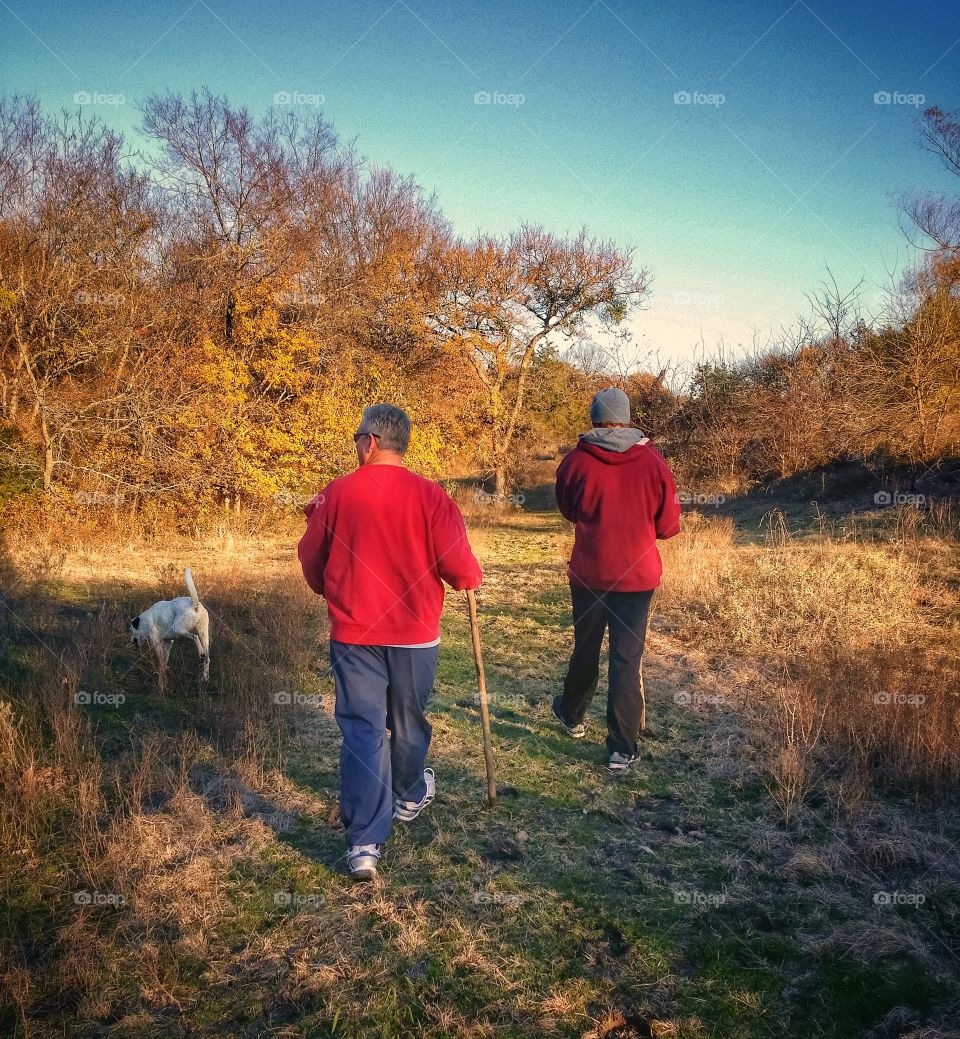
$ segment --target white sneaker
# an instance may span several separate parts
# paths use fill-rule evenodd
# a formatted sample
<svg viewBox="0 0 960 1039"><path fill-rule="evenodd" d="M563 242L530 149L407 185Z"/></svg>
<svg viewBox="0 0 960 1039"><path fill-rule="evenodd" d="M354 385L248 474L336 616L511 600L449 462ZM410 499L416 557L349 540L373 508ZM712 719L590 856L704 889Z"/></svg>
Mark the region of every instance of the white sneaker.
<svg viewBox="0 0 960 1039"><path fill-rule="evenodd" d="M369 880L376 876L377 868L381 855L381 846L376 844L366 845L350 846L347 852L346 859L349 872L352 878L359 880Z"/></svg>
<svg viewBox="0 0 960 1039"><path fill-rule="evenodd" d="M434 800L436 787L434 770L425 768L423 775L426 786L426 791L423 799L418 803L397 799L394 804L393 818L407 822L414 820Z"/></svg>

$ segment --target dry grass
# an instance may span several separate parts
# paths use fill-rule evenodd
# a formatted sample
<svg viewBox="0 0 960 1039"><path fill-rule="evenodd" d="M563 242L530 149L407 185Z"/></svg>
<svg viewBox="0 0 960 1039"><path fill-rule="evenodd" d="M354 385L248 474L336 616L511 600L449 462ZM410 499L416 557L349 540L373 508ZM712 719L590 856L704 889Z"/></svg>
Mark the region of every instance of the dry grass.
<svg viewBox="0 0 960 1039"><path fill-rule="evenodd" d="M149 522L69 518L62 538L56 521L35 518L2 546L7 608L0 615L0 645L12 653L0 697L0 886L15 940L0 942L0 977L19 1035L47 1038L60 1007L89 1034L175 1035L186 1020L198 1035L244 1034L246 1014L264 1013L277 1035L295 1035L307 1007L318 1035L427 1035L761 1035L770 1024L767 997L742 975L707 977L686 1005L687 964L707 938L750 967L754 943L698 911L692 918L658 917L649 934L620 940L615 932L679 886L706 886L717 869L738 913L778 914L780 903L818 892L819 905L799 943L807 972L848 961L879 969L901 960L943 973L945 944L923 926L870 917L869 891L921 877L947 920L959 887L951 838L883 803L884 791L909 783L915 791L957 775L956 692L949 673L954 545L901 526L887 539L794 538L775 522L758 544L739 540L730 522L689 517L683 536L665 546L667 577L651 639L653 715L659 733L637 790L606 783L589 757L571 758L552 732L547 706L568 641L562 559L570 534L552 518L477 503L470 503L476 543L489 571L482 599L500 764L516 788L489 822L475 818L482 766L467 698L472 667L463 629L445 621L446 709L437 715L435 744L445 770L446 815L424 842L397 841L388 878L360 893L337 877L336 753L322 607L299 580L293 550L300 522L292 516L264 539L252 518L231 514L207 526L199 543L190 529L162 539ZM199 689L191 647L177 647L167 693L125 640L125 619L144 604L179 592L184 564L191 565L214 620L214 690ZM743 819L712 802L713 787L745 793L754 785L770 795ZM80 689L125 691L125 712L85 712L74 700ZM318 707L285 714L273 701L279 691L313 695ZM725 707L671 705L674 690L724 698ZM875 704L874 693L903 694L920 687L925 704ZM301 892L307 901L286 917L272 902L276 891ZM826 841L815 837L815 798L836 828ZM73 902L84 891L122 899L122 907ZM404 1008L424 985L432 994L410 1019ZM767 890L774 872L788 893ZM240 980L257 1010L244 1006Z"/></svg>
<svg viewBox="0 0 960 1039"><path fill-rule="evenodd" d="M825 743L844 748L854 770L884 770L889 778L934 785L954 781L960 774L957 585L960 558L955 541L939 539L916 521L896 520L891 539L796 537L787 532L782 516L773 514L760 543L736 543L732 520L690 516L681 535L666 545L666 578L660 600L675 634L751 660L765 678L765 695L751 701L768 742L775 793L787 817L803 798L818 745Z"/></svg>

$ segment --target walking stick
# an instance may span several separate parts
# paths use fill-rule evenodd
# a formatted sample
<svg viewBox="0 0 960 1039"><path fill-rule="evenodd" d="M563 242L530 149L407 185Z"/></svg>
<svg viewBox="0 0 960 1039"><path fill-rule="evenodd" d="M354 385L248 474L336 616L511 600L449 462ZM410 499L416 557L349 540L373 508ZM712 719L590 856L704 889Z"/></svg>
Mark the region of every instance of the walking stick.
<svg viewBox="0 0 960 1039"><path fill-rule="evenodd" d="M488 797L488 806L493 807L496 796L490 728L489 712L478 620L475 593L473 589L467 589L467 595L474 657L477 673L477 678L486 768Z"/></svg>

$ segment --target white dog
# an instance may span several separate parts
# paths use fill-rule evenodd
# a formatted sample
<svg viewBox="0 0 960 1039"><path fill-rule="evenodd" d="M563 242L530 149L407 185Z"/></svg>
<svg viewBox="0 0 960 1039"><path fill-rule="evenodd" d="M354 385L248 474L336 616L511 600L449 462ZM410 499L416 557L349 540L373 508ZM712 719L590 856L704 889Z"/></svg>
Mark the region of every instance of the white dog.
<svg viewBox="0 0 960 1039"><path fill-rule="evenodd" d="M205 682L209 677L209 653L210 641L208 612L200 602L189 567L184 572L184 580L190 595L170 600L158 602L130 621L130 632L133 642L140 646L146 643L156 653L161 669L161 681L165 676L166 668L174 640L187 637L195 642L202 665L202 678Z"/></svg>

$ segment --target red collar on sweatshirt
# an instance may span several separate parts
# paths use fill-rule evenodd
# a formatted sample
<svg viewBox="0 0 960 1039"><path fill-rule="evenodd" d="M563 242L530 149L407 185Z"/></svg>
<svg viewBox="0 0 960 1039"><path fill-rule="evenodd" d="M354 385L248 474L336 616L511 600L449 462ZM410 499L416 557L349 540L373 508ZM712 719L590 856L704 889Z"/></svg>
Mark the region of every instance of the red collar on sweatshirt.
<svg viewBox="0 0 960 1039"><path fill-rule="evenodd" d="M470 548L461 512L441 486L412 472L403 466L367 464L327 485L307 508L307 529L297 549L307 584L327 600L332 640L365 645L398 645L430 642L438 637L444 594L443 581L457 589L478 587L483 573Z"/></svg>

